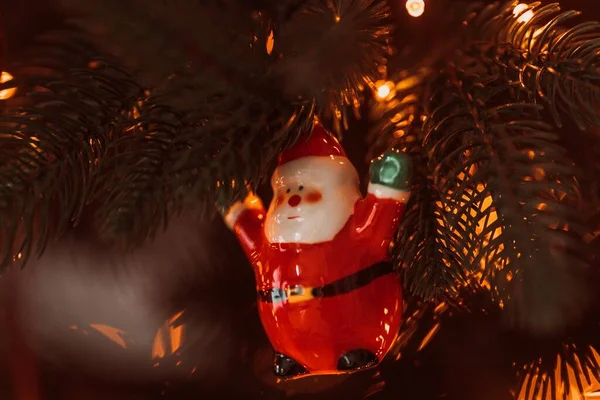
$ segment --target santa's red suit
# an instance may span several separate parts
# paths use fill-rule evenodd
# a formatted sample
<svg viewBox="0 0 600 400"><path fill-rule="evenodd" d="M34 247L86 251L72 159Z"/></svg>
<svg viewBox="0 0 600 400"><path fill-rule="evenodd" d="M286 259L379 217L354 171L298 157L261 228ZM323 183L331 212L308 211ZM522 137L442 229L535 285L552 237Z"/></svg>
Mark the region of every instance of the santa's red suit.
<svg viewBox="0 0 600 400"><path fill-rule="evenodd" d="M389 267L389 248L408 199L408 192L370 183L367 197L352 199L352 192L348 192L352 202L341 226L329 240L322 240L328 221L323 220L303 236L294 232L288 237L276 235L272 224L293 222L283 220L281 207L302 211L301 206L303 201L325 202L328 195L327 188L313 189L306 176L316 176L302 172L298 189L306 191L294 194L292 185L284 182L289 172L301 169L307 160L328 162L335 159L336 165L342 164L351 186L359 187L352 177L355 172L336 140L317 123L309 141L300 143L281 157L278 169L287 168L287 175L281 172L272 179L276 197L267 214L257 196L250 195L245 202L234 205L224 219L237 236L253 266L257 283L259 312L262 323L275 351L294 360L310 373L334 373L339 371L340 357L352 350L364 349L376 356L380 362L392 345L399 331L403 306L401 285L397 276ZM307 222L314 216L314 211L307 207ZM334 175L331 180L322 182L339 182ZM344 206L340 205L340 212L344 213ZM298 237L298 242L289 238Z"/></svg>

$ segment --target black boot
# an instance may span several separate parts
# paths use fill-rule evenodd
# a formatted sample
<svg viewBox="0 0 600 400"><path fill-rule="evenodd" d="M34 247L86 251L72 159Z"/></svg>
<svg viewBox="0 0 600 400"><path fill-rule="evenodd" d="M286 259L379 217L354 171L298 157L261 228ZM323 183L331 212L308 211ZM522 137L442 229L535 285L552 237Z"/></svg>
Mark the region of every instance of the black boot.
<svg viewBox="0 0 600 400"><path fill-rule="evenodd" d="M378 363L377 357L372 353L367 350L361 349L356 349L346 353L339 358L337 366L338 370L343 371L357 370L364 369L374 366Z"/></svg>
<svg viewBox="0 0 600 400"><path fill-rule="evenodd" d="M301 365L294 360L287 356L283 354L279 353L275 353L273 368L274 372L276 376L283 379L295 377L309 372Z"/></svg>

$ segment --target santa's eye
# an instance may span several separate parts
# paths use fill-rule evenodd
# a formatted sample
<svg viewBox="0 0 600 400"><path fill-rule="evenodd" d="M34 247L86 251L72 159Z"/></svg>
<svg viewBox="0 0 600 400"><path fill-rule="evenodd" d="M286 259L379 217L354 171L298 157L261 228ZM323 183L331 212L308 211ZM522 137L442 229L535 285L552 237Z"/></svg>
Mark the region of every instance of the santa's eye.
<svg viewBox="0 0 600 400"><path fill-rule="evenodd" d="M302 191L304 188L301 184L298 188L299 191Z"/></svg>
<svg viewBox="0 0 600 400"><path fill-rule="evenodd" d="M289 187L286 191L286 193L290 193L291 191L291 190Z"/></svg>

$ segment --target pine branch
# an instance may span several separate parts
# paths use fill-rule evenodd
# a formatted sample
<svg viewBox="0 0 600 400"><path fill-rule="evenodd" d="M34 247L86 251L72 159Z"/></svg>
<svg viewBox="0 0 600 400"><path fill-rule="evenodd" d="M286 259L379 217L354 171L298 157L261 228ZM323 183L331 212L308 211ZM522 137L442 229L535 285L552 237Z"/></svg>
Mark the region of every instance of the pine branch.
<svg viewBox="0 0 600 400"><path fill-rule="evenodd" d="M314 106L287 107L283 105L273 108L273 104L257 99L251 103L244 100L251 95L239 89L223 85L220 92L211 93L195 111L180 112L163 104L161 96L152 96L140 106L139 116L125 123L126 136L109 147L108 156L100 167L111 179L102 181L96 193L102 197L97 217L102 236L109 241L116 241L125 247L131 247L153 236L159 227L166 224L170 215L186 209L192 209L212 213L218 195L233 200L240 196L241 184L234 187L224 183L245 182L255 187L266 178L266 171L276 159L280 149L290 146L313 122Z"/></svg>
<svg viewBox="0 0 600 400"><path fill-rule="evenodd" d="M493 60L503 67L511 80L520 83L521 89L527 92L531 102L544 105L550 113L556 125L562 128L564 116L572 119L581 130L600 126L600 116L597 110L600 102L600 23L591 21L568 27L571 20L582 13L574 11L561 12L558 3L543 5L539 2L532 3L515 14L516 0L507 3L490 5L484 12L471 18L468 22L476 32L481 41L489 41L495 45Z"/></svg>
<svg viewBox="0 0 600 400"><path fill-rule="evenodd" d="M239 196L240 185L232 187L229 182L246 182L254 187L263 180L279 153L308 131L316 112L334 108L343 120L342 103L356 105L356 96L384 55L386 30L377 25L386 15L382 4L363 0L338 2L335 8L328 8L323 2L309 2L292 14L282 27L273 26L268 14L254 13L252 19L228 2L203 4L183 8L183 4L169 4L169 15L163 29L181 32L194 28L187 40L190 60L203 62L187 66L182 52L177 52L181 68L167 60L164 65L176 73L153 90L151 99L143 106L139 118L128 121L129 139L115 144L102 169L116 171L115 180L105 182L98 191L110 194L103 203L98 214L103 236L110 240L134 244L152 235L171 213L186 208L211 209L218 195L231 200ZM159 2L137 14L135 27L144 31L154 15L161 15L161 7L167 7ZM304 55L307 63L300 72L311 75L290 80L291 69L299 69ZM206 26L188 16L178 19L184 11L188 14L202 13ZM207 21L218 18L225 22L216 26ZM119 7L115 2L105 2L100 7ZM166 39L163 33L156 32L154 40ZM270 50L269 41L273 35L274 41ZM147 213L140 218L139 209Z"/></svg>
<svg viewBox="0 0 600 400"><path fill-rule="evenodd" d="M482 279L489 280L492 290L506 306L507 316L518 326L540 332L552 331L576 320L587 303L587 289L581 273L587 262L580 256L587 250L582 240L583 232L578 214L579 197L573 164L565 155L565 150L556 144L558 137L540 118L540 107L520 100L513 90L517 84L507 83L496 70L484 75L477 72L481 65L471 59L468 54L459 52L456 57L457 62L447 65L437 81L431 86L441 88L433 97L427 125L426 147L430 148L430 162L437 170L435 182L443 193L449 193L443 205L450 211L450 225L459 226L468 234L461 236L467 256L472 259L471 271L476 273L480 264L484 265Z"/></svg>
<svg viewBox="0 0 600 400"><path fill-rule="evenodd" d="M108 242L115 239L127 242L121 246L134 247L154 238L158 228L162 226L166 228L168 213L168 204L164 203L168 197L165 193L169 179L168 171L164 167L171 161L169 157L175 139L184 126L183 116L169 107L153 104L151 100L140 103L136 109L138 118L125 124L124 129L128 134L108 146L106 156L100 163L96 193L103 198L99 203L103 204L97 212L98 231Z"/></svg>
<svg viewBox="0 0 600 400"><path fill-rule="evenodd" d="M21 48L15 49L8 54L8 58L4 60L4 71L9 72L14 78L0 85L0 90L16 89L16 94L0 101L0 107L22 105L30 103L27 93L38 90L37 86L45 84L53 80L60 80L67 76L70 70L76 68L86 68L94 56L89 42L85 40L81 32L72 26L60 21L55 21L50 27L31 39L24 42ZM13 42L17 40L12 36L17 33L7 30L7 42Z"/></svg>
<svg viewBox="0 0 600 400"><path fill-rule="evenodd" d="M80 16L78 23L96 34L99 46L104 46L107 52L122 57L130 68L142 69L151 75L141 81L149 87L161 87L166 79L172 75L191 68L198 73L205 73L208 69L228 74L232 84L243 82L256 82L255 96L269 97L278 96L281 101L296 101L301 97L305 103L316 100L320 109L341 109L343 105L353 102L355 96L377 73L377 66L383 63L388 50L387 39L390 29L382 24L387 17L385 2L370 0L343 0L336 3L317 0L299 2L295 0L269 6L264 10L251 8L260 4L233 1L207 2L172 1L167 4L161 1L141 1L137 0L94 2L83 0L62 0L65 7ZM177 79L187 79L192 73Z"/></svg>
<svg viewBox="0 0 600 400"><path fill-rule="evenodd" d="M384 99L378 99L370 104L369 116L373 123L371 130L367 133L366 141L369 148L365 158L367 162L371 160L388 149L394 147L406 150L415 146L419 147L422 140L416 132L421 127L422 107L425 83L431 78L432 70L427 67L402 70L393 74L390 82L394 83L389 96ZM414 130L417 136L406 134ZM413 151L419 151L415 147Z"/></svg>
<svg viewBox="0 0 600 400"><path fill-rule="evenodd" d="M22 52L27 58L7 66L13 72L18 86L17 96L8 100L0 118L0 180L2 187L0 194L1 267L5 268L15 261L25 264L35 246L37 254L41 254L49 240L77 222L92 188L97 161L112 138L114 123L140 93L137 87L126 74L102 61L92 59L89 44L85 45L74 30L49 32L36 41L28 51Z"/></svg>
<svg viewBox="0 0 600 400"><path fill-rule="evenodd" d="M537 332L548 332L576 322L581 316L589 299L584 274L590 247L582 241L588 232L582 225L586 214L596 209L587 201L594 198L597 176L593 170L580 171L575 166L596 166L591 155L596 147L586 148L586 156L577 158L581 142L569 143L543 122L544 108L534 103L539 100L514 71L525 56L526 63L541 62L546 58L522 54L522 47L511 53L497 51L511 46L506 41L524 33L513 23L515 2L508 5L475 6L463 39L464 51L456 51L449 62L440 60L437 72L424 80L432 92L423 96L426 139L409 133L416 158L426 160L433 180L422 187L439 194L439 201L423 219L416 219L407 211L407 226L438 226L445 218L445 228L454 234L449 249L457 249L456 260L465 259L465 264L444 260L454 274L444 287L456 290L472 274L491 287L493 295L506 310L505 315L516 325ZM405 128L410 126L406 117L417 102L401 91L384 105L372 108L373 114L382 118L373 147L402 143ZM426 288L429 296L433 296L430 279L435 268L430 265L407 277L413 288ZM428 233L430 252L436 250L434 238L439 232L432 228ZM399 248L413 237L409 235L400 239ZM578 187L582 182L595 183L585 188ZM406 252L405 259L412 261L415 256ZM548 8L539 15L549 15L553 8ZM489 34L483 41L478 35L482 32Z"/></svg>
<svg viewBox="0 0 600 400"><path fill-rule="evenodd" d="M401 226L394 249L394 260L397 265L404 266L403 273L403 283L410 293L421 298L425 301L455 298L458 294L458 289L466 283L468 270L464 267L468 262L461 253L462 238L448 220L447 213L442 204L443 195L430 176L425 175L423 171L418 171L415 175L413 193Z"/></svg>
<svg viewBox="0 0 600 400"><path fill-rule="evenodd" d="M470 40L476 42L472 46L480 54L482 63L492 67L499 67L509 81L520 83L514 90L527 101L545 106L542 114L545 119L554 121L559 128L559 144L567 150L578 169L578 179L583 198L587 200L589 211L593 213L600 203L600 190L597 177L600 172L600 165L597 161L600 139L597 126L600 121L597 110L600 85L600 67L597 49L600 45L600 24L592 21L574 25L571 21L581 13L573 11L561 12L557 3L541 6L539 2L515 10L516 1L502 4L496 3L469 17L467 33L474 35Z"/></svg>
<svg viewBox="0 0 600 400"><path fill-rule="evenodd" d="M264 118L261 114L253 114L254 104L245 103L239 98L236 113L244 114L248 125L237 128L230 125L226 108L216 107L215 114L209 119L202 113L181 114L170 108L156 103L157 98L151 98L139 108L139 117L128 122L127 135L108 147L107 156L100 167L110 179L102 180L96 192L102 199L97 215L101 236L111 242L117 241L122 247L129 248L151 238L161 226L165 227L171 214L191 209L211 214L214 210L213 205L219 195L232 200L241 196L242 185L230 186L225 182L246 182L254 187L264 180L270 161L277 158L277 149L289 146L288 141L295 140L298 131L306 132L312 121L313 109L309 108L289 111L287 120L283 111L275 113L272 119L255 123L254 118ZM229 104L233 97L223 96L223 104ZM212 107L200 109L210 113Z"/></svg>
<svg viewBox="0 0 600 400"><path fill-rule="evenodd" d="M333 2L314 0L307 2L306 6L298 10L290 20L279 28L279 35L275 39L278 53L284 57L274 67L275 74L279 75L285 97L291 99L299 97L306 99L315 99L317 106L324 114L336 117L342 113L340 118L343 125L347 125L346 106L357 109L360 103L360 92L380 75L379 67L385 65L386 57L390 54L389 41L391 27L386 25L388 14L387 2L375 0L344 0Z"/></svg>
<svg viewBox="0 0 600 400"><path fill-rule="evenodd" d="M526 400L541 398L556 400L564 398L584 398L591 393L600 390L600 334L598 322L600 318L598 314L600 299L595 292L593 305L587 309L581 324L561 334L542 340L538 337L532 338L525 338L519 335L512 338L516 364L519 369L518 373L520 392L519 398ZM590 286L597 287L600 275L600 211L587 220L590 231L595 233L589 235L586 240L593 251L591 259L591 265L593 269Z"/></svg>
<svg viewBox="0 0 600 400"><path fill-rule="evenodd" d="M430 81L433 71L429 68L418 68L397 73L394 78L395 83L391 99L375 103L371 108L371 117L377 120L367 139L369 146L369 159L388 148L395 147L410 154L414 161L415 171L411 197L396 240L393 253L396 265L403 267L403 284L411 294L420 298L426 302L434 299L438 300L457 296L459 288L466 284L467 277L466 270L463 266L467 262L461 249L460 232L448 223L442 201L444 195L434 183L433 172L429 167L427 157L427 149L423 148L424 133L422 128L424 116L423 100L428 95L424 92L426 84Z"/></svg>
<svg viewBox="0 0 600 400"><path fill-rule="evenodd" d="M529 364L519 372L520 398L527 400L542 398L557 400L572 398L583 398L590 393L594 383L600 382L600 358L595 347L585 344L580 346L572 342L561 344L559 351L540 360ZM590 331L598 335L598 329L594 326L589 326Z"/></svg>

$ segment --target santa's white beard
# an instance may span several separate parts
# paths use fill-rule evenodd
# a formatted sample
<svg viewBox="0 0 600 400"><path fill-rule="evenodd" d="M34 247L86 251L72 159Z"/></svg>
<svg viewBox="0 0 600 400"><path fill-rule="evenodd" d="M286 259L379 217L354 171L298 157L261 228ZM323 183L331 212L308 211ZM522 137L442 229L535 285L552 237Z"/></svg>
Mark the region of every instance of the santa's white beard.
<svg viewBox="0 0 600 400"><path fill-rule="evenodd" d="M360 197L360 193L356 185L352 182L351 184L321 190L323 198L317 203L304 202L293 208L286 202L277 206L272 202L266 216L265 227L265 233L267 240L271 243L297 243L312 244L330 241L341 231L354 211L355 203Z"/></svg>

